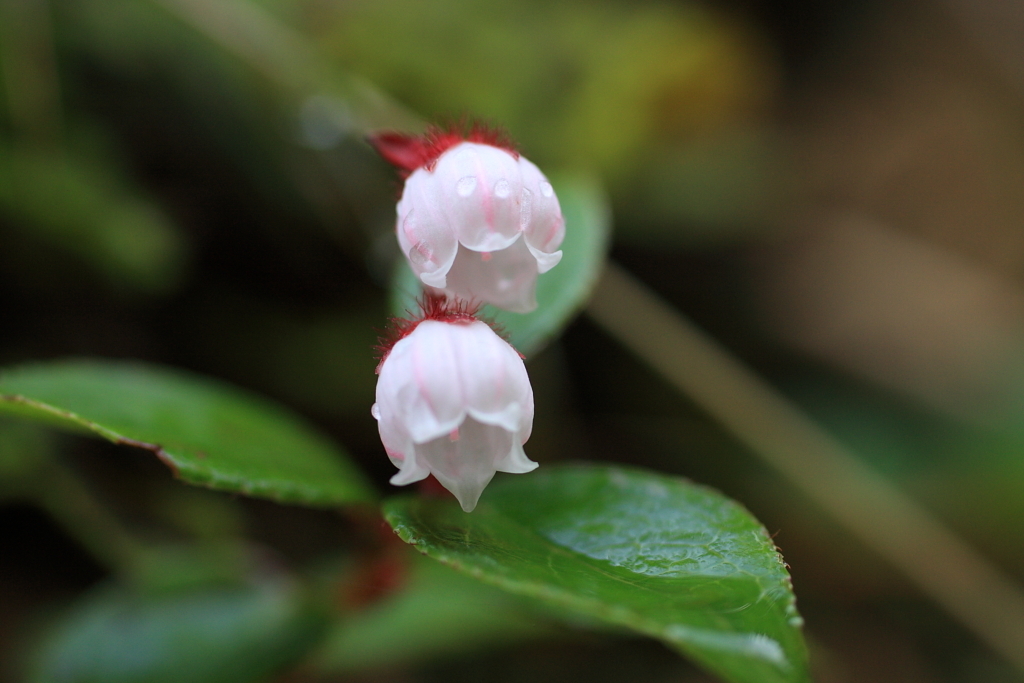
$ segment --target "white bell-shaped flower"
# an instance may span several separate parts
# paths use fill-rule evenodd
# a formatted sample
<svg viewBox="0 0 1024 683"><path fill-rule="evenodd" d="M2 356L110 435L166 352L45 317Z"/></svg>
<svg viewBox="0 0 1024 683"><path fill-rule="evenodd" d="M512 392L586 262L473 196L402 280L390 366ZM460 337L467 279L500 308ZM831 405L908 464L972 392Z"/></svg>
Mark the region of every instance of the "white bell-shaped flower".
<svg viewBox="0 0 1024 683"><path fill-rule="evenodd" d="M559 249L565 234L564 219L552 186L534 164L510 150L484 143L461 142L446 149L433 162L416 168L408 177L397 210L397 239L414 272L424 284L453 296L517 312L529 312L537 307L535 295L537 276L553 268L562 258Z"/></svg>
<svg viewBox="0 0 1024 683"><path fill-rule="evenodd" d="M378 420L379 432L389 458L400 471L390 480L393 485L407 485L432 475L457 497L464 511L473 511L483 490L497 471L516 473L530 472L539 465L526 457L522 446L530 436L534 412L533 393L522 358L484 322L468 317L450 322L428 319L421 322L395 343L380 365L373 416Z"/></svg>

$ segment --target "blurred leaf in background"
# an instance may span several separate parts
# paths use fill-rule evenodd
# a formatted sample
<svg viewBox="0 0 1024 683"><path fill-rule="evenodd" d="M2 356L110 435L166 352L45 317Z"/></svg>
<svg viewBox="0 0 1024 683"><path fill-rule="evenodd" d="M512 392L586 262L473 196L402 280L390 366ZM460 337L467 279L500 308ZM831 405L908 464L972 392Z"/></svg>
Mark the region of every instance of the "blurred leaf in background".
<svg viewBox="0 0 1024 683"><path fill-rule="evenodd" d="M539 611L506 593L464 576L432 560L416 556L408 559L410 574L402 591L387 597L363 612L337 623L313 656L310 666L321 672L347 673L405 666L426 660L443 658L498 646L507 647L525 640L556 636L555 628L541 617Z"/></svg>
<svg viewBox="0 0 1024 683"><path fill-rule="evenodd" d="M117 586L100 586L76 605L47 635L26 680L39 682L64 681L69 683L153 681L194 681L198 683L240 682L262 680L295 661L323 631L323 617L306 603L297 587L281 581L269 581L252 585L211 587L158 595L134 595Z"/></svg>
<svg viewBox="0 0 1024 683"><path fill-rule="evenodd" d="M0 163L0 211L9 223L25 231L24 236L47 246L62 256L73 255L116 288L164 294L180 283L187 250L182 236L162 210L96 155L82 156L19 148L4 155ZM66 278L50 269L49 275L59 281Z"/></svg>

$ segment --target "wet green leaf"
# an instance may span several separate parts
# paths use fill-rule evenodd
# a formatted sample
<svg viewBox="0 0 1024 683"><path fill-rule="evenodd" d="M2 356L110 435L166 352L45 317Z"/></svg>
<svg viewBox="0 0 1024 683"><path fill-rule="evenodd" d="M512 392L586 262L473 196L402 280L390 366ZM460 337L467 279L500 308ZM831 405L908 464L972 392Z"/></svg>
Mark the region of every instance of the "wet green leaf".
<svg viewBox="0 0 1024 683"><path fill-rule="evenodd" d="M490 584L661 639L732 683L795 683L807 681L806 654L788 572L766 531L744 508L716 492L681 479L625 468L577 465L545 467L533 474L502 478L488 489L474 513L464 513L454 501L400 497L385 502L385 515L401 538L427 555Z"/></svg>
<svg viewBox="0 0 1024 683"><path fill-rule="evenodd" d="M496 322L508 333L509 340L518 351L528 356L537 352L566 326L584 306L601 272L609 244L610 212L601 189L595 182L579 177L556 177L554 184L566 223L566 235L562 246L563 258L555 268L539 276L537 287L537 309L527 314L513 313L486 306L482 314ZM417 309L415 299L421 291L421 284L403 260L398 265L392 288L392 310L398 316Z"/></svg>
<svg viewBox="0 0 1024 683"><path fill-rule="evenodd" d="M138 363L89 360L75 360L23 366L0 373L0 411L98 435L116 443L149 449L185 482L287 502L326 506L369 500L374 496L362 475L337 447L294 414L266 400L218 382L176 370Z"/></svg>

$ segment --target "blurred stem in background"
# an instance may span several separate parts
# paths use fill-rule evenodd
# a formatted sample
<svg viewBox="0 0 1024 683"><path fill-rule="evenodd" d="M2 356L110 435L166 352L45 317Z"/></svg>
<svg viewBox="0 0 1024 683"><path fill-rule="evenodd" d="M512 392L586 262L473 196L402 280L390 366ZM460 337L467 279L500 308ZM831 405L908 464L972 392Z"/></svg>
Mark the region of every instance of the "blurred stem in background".
<svg viewBox="0 0 1024 683"><path fill-rule="evenodd" d="M33 490L33 500L85 547L91 556L101 565L117 572L129 572L140 563L146 549L107 507L99 502L76 474L59 462L52 460L40 472Z"/></svg>
<svg viewBox="0 0 1024 683"><path fill-rule="evenodd" d="M154 0L160 5L238 57L300 102L317 95L331 95L342 98L350 120L348 124L357 131L387 128L415 130L423 126L420 119L380 91L353 77L339 83L308 45L304 39L253 4L228 0L209 2L202 0Z"/></svg>
<svg viewBox="0 0 1024 683"><path fill-rule="evenodd" d="M254 4L236 0L209 2L202 0L152 0L158 5L241 60L277 87L283 96L287 116L298 121L303 144L319 153L316 160L329 177L345 176L348 182L336 182L332 189L355 213L372 242L376 220L366 198L373 195L363 187L352 187L352 179L367 175L363 173L345 173L352 161L344 154L331 154L348 138L364 135L373 130L419 131L424 127L424 120L369 83L348 75L341 76L321 59L302 36ZM306 188L306 198L326 216L333 214L333 199L326 199L321 192ZM297 178L298 187L306 187L306 182ZM378 279L383 281L387 277L378 273Z"/></svg>
<svg viewBox="0 0 1024 683"><path fill-rule="evenodd" d="M78 474L61 460L55 440L43 429L31 425L3 420L0 424L0 500L26 500L32 502L47 513L52 520L80 543L97 564L114 572L130 575L139 565L146 551L145 545L123 525L121 521L93 492Z"/></svg>

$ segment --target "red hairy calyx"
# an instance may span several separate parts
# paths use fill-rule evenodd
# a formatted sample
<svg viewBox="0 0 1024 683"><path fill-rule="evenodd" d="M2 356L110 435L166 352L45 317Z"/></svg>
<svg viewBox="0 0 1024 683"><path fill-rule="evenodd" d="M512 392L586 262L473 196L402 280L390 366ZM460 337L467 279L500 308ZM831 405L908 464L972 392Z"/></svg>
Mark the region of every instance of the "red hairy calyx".
<svg viewBox="0 0 1024 683"><path fill-rule="evenodd" d="M375 348L379 361L377 368L378 375L381 366L396 343L413 332L420 323L426 320L433 320L452 324L461 323L466 324L481 320L477 316L480 306L460 299L452 300L441 294L426 292L417 301L420 310L418 315L407 318L392 317L387 328L379 339Z"/></svg>
<svg viewBox="0 0 1024 683"><path fill-rule="evenodd" d="M479 123L467 123L464 121L443 127L430 126L422 136L418 136L395 132L383 132L372 134L367 137L368 141L384 159L399 169L403 176L407 176L420 167L432 172L438 158L447 150L463 142L485 144L502 149L518 159L519 154L515 144L504 130Z"/></svg>

